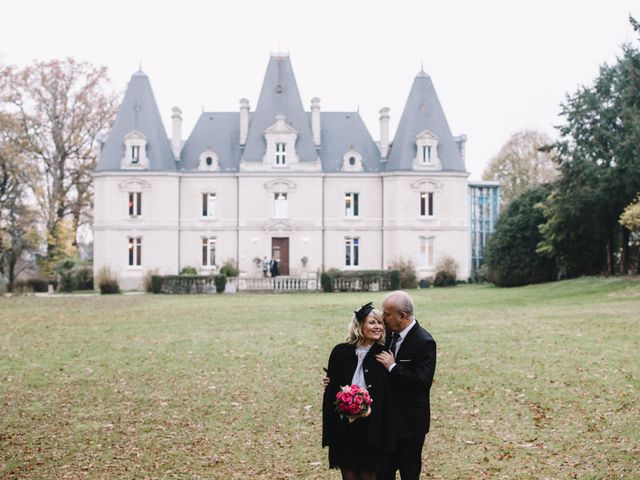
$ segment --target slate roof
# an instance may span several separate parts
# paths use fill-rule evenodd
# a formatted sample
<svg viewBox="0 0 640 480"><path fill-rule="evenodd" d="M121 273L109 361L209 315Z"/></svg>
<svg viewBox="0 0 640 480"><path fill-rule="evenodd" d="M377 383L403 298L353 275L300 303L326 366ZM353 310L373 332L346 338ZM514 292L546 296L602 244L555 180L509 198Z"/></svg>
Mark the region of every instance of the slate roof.
<svg viewBox="0 0 640 480"><path fill-rule="evenodd" d="M364 172L380 172L382 168L380 152L358 112L321 112L321 127L322 141L320 152L324 172L341 172L344 154L352 148L362 155L363 167ZM308 113L309 123L312 115Z"/></svg>
<svg viewBox="0 0 640 480"><path fill-rule="evenodd" d="M125 154L124 149L124 137L136 129L147 137L147 156L149 160L148 170L155 171L175 171L176 167L169 140L165 131L164 127L148 77L144 72L138 71L131 77L123 100L115 121L111 128L107 140L103 146L100 157L97 163L96 171L103 171L120 170L121 162Z"/></svg>
<svg viewBox="0 0 640 480"><path fill-rule="evenodd" d="M220 171L237 172L239 165L242 148L239 144L239 112L203 112L197 122L193 130L184 145L181 152L181 169L188 170L197 169L200 154L209 148L218 154ZM254 114L250 112L249 117L250 123Z"/></svg>
<svg viewBox="0 0 640 480"><path fill-rule="evenodd" d="M412 170L413 161L416 155L416 136L425 130L429 130L438 137L438 154L444 171L465 171L465 167L457 145L452 134L430 77L425 72L421 72L415 77L391 147L386 166L386 171L405 170Z"/></svg>
<svg viewBox="0 0 640 480"><path fill-rule="evenodd" d="M267 68L258 102L252 119L250 122L247 143L243 155L243 159L251 161L261 161L266 149L266 143L264 137L264 131L276 122L275 117L279 114L286 114L286 122L298 131L298 136L296 144L296 152L301 162L310 161L315 161L317 156L309 121L303 107L295 78L288 55L272 55Z"/></svg>

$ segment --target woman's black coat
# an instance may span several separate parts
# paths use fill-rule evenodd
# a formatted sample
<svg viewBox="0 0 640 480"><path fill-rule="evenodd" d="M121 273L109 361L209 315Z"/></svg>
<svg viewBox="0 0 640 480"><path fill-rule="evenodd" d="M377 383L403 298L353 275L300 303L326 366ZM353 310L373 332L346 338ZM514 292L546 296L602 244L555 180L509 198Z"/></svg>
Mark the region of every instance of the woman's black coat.
<svg viewBox="0 0 640 480"><path fill-rule="evenodd" d="M363 371L367 388L372 399L367 442L367 447L374 447L390 452L394 450L396 441L395 422L395 408L390 390L389 373L376 359L375 355L386 349L382 345L375 343L370 349L363 362ZM355 346L344 343L335 346L330 355L327 375L331 380L325 389L323 401L323 426L322 447L339 445L340 419L340 414L335 411L335 398L341 386L350 385L356 368L358 359L355 353Z"/></svg>

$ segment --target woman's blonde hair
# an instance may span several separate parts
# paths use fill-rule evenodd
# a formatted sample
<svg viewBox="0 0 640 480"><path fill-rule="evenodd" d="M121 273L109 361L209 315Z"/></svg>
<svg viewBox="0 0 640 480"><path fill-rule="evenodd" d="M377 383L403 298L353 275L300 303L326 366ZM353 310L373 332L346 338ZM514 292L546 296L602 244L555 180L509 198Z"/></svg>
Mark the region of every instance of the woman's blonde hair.
<svg viewBox="0 0 640 480"><path fill-rule="evenodd" d="M356 345L361 342L364 337L362 330L362 325L370 315L373 315L378 321L382 323L383 327L383 332L380 338L377 343L384 345L385 341L385 331L383 319L382 314L379 310L373 309L363 320L362 322L358 322L355 313L353 315L350 324L349 322L348 333L346 338L346 342L351 345Z"/></svg>

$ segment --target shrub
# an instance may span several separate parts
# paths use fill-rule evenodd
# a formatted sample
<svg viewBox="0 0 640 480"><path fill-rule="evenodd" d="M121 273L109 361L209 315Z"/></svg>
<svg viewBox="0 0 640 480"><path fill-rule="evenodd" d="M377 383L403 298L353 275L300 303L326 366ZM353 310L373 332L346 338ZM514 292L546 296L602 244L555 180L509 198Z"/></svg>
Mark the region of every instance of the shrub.
<svg viewBox="0 0 640 480"><path fill-rule="evenodd" d="M99 271L97 276L98 284L101 294L115 294L120 292L119 284L116 278L112 274L108 267L102 267Z"/></svg>
<svg viewBox="0 0 640 480"><path fill-rule="evenodd" d="M64 292L72 292L75 288L75 280L72 272L68 271L63 273L59 276L60 280L59 281L59 291Z"/></svg>
<svg viewBox="0 0 640 480"><path fill-rule="evenodd" d="M239 273L238 269L236 268L235 259L229 258L221 267L219 271L219 275L223 275L226 277L237 277ZM226 278L225 281L226 283Z"/></svg>
<svg viewBox="0 0 640 480"><path fill-rule="evenodd" d="M75 289L80 290L94 290L94 282L92 268L90 267L78 267L73 270L74 284Z"/></svg>
<svg viewBox="0 0 640 480"><path fill-rule="evenodd" d="M437 272L433 283L434 287L441 287L456 286L456 277L449 272L442 270Z"/></svg>
<svg viewBox="0 0 640 480"><path fill-rule="evenodd" d="M26 280L18 280L14 282L10 291L14 295L24 295L28 294L33 293L33 290Z"/></svg>
<svg viewBox="0 0 640 480"><path fill-rule="evenodd" d="M414 264L411 260L398 259L391 262L388 267L391 270L395 270L399 271L400 278L399 281L399 287L403 289L413 288L417 288L417 275Z"/></svg>
<svg viewBox="0 0 640 480"><path fill-rule="evenodd" d="M151 292L158 293L153 291L153 285L152 281L153 277L158 275L158 269L154 269L150 270L147 270L144 277L143 281L143 285L146 292L151 293Z"/></svg>
<svg viewBox="0 0 640 480"><path fill-rule="evenodd" d="M329 273L323 272L321 275L321 285L323 292L328 293L334 292L333 291L333 279L331 275Z"/></svg>
<svg viewBox="0 0 640 480"><path fill-rule="evenodd" d="M390 290L399 290L400 288L401 282L400 277L401 279L400 271L396 270L391 270L389 274L390 274Z"/></svg>
<svg viewBox="0 0 640 480"><path fill-rule="evenodd" d="M46 279L38 278L32 278L27 280L27 285L31 288L33 292L44 293L48 292L48 287L49 283Z"/></svg>
<svg viewBox="0 0 640 480"><path fill-rule="evenodd" d="M162 277L158 275L151 275L150 278L149 285L149 289L146 291L152 292L156 294L161 292L162 284ZM145 287L146 289L146 285L145 283Z"/></svg>
<svg viewBox="0 0 640 480"><path fill-rule="evenodd" d="M427 278L424 278L419 280L419 287L422 288L428 288L430 287L432 282L431 280Z"/></svg>
<svg viewBox="0 0 640 480"><path fill-rule="evenodd" d="M225 290L227 281L227 277L223 274L221 274L215 276L214 281L217 293L223 293Z"/></svg>
<svg viewBox="0 0 640 480"><path fill-rule="evenodd" d="M180 275L198 275L197 269L195 267L189 266L184 266L180 272Z"/></svg>

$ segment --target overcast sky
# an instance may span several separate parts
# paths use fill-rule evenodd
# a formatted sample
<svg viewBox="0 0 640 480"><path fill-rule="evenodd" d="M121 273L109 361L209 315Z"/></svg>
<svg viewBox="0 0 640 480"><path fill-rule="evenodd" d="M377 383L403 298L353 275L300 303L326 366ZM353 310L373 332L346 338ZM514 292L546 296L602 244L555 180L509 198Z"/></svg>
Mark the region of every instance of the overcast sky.
<svg viewBox="0 0 640 480"><path fill-rule="evenodd" d="M580 85L591 83L603 62L614 62L624 42L638 41L627 19L630 13L640 20L639 0L440 1L327 0L312 2L301 0L242 1L119 1L22 0L3 3L0 9L0 63L24 65L40 60L70 56L108 67L114 90L121 93L140 63L149 76L169 133L171 107L180 106L184 115L183 137L188 135L203 108L208 111L236 111L240 97L248 98L254 110L270 53L289 52L303 102L308 111L311 97L320 96L322 111L344 111L358 109L376 141L379 137L378 109L390 106L392 137L413 80L421 66L431 76L454 135L467 134L467 167L473 179L479 179L485 166L513 132L531 127L554 135L561 100Z"/></svg>

